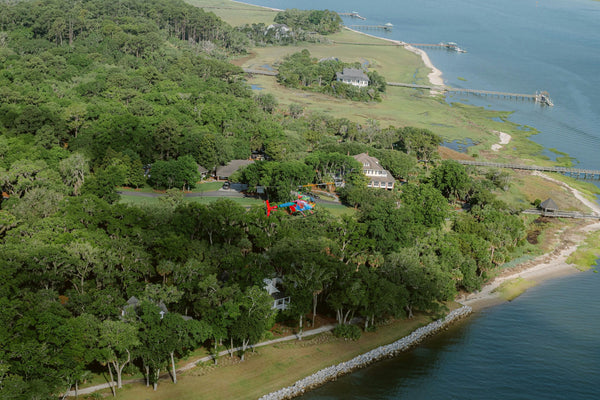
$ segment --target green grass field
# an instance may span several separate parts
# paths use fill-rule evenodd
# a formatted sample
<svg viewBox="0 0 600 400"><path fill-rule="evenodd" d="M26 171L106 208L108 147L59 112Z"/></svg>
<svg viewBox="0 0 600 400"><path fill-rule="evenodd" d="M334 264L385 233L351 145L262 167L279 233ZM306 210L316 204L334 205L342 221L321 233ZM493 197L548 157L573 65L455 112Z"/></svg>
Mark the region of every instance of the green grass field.
<svg viewBox="0 0 600 400"><path fill-rule="evenodd" d="M419 327L431 322L431 316L420 315L410 320L402 320L379 328L377 332L364 334L358 341L348 341L335 338L328 333L298 341L292 341L256 349L255 353L247 352L245 362L240 362L237 358L233 361L227 356L220 357L219 366L215 367L212 363L198 367L178 376L178 383L174 384L167 380L160 381L157 392L140 384L128 385L117 391L117 400L164 400L168 399L195 400L256 399L262 395L290 385L300 379L328 366L348 360L381 345L388 344L407 335ZM109 394L108 390L101 394Z"/></svg>

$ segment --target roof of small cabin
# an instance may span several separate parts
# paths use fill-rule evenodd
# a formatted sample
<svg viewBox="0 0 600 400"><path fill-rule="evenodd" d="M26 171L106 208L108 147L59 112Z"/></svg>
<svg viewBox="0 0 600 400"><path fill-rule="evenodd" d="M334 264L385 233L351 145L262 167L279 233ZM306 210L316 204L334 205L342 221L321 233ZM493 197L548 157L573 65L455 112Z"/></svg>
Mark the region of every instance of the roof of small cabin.
<svg viewBox="0 0 600 400"><path fill-rule="evenodd" d="M227 165L223 166L217 167L216 172L216 177L222 177L227 178L239 169L244 166L254 163L254 160L231 160Z"/></svg>
<svg viewBox="0 0 600 400"><path fill-rule="evenodd" d="M544 209L545 210L558 210L559 208L555 202L550 198L549 198L540 204L540 208Z"/></svg>
<svg viewBox="0 0 600 400"><path fill-rule="evenodd" d="M344 68L342 73L338 72L336 73L336 77L339 79L348 79L369 80L368 76L367 76L363 70L355 68Z"/></svg>

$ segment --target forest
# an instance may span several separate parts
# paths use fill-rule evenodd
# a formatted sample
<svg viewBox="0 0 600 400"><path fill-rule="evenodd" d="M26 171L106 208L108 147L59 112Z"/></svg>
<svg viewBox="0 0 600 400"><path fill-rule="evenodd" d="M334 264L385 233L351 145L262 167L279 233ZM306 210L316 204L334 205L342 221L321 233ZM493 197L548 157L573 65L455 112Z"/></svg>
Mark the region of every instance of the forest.
<svg viewBox="0 0 600 400"><path fill-rule="evenodd" d="M317 313L336 317L342 335L375 329L384 318L410 318L415 312L440 310L461 291L476 291L494 269L511 259L524 248L526 228L520 217L493 194L509 185L506 176L473 177L456 161L440 161L436 150L442 139L427 129L408 127L381 127L377 120L361 124L316 113L307 113L297 104L280 108L274 95L252 92L241 69L228 62L228 57L248 51L249 39L211 13L174 0L122 0L118 2L53 0L0 3L0 305L0 399L54 399L98 373L107 373L121 385L124 376L140 371L156 389L160 372L169 369L176 382L175 361L201 346L216 355L219 350L241 346L245 349L261 340L276 320L303 329ZM299 185L342 177L346 183L338 195L352 212L340 217L321 209L305 218L278 212L268 217L263 207L246 208L225 198L206 204L178 201L139 206L122 204L116 189L120 186L168 188L193 187L199 179L197 165L210 170L231 160L249 158L256 151L266 158L239 172L238 179L250 185L249 194L262 184L271 200L288 200ZM351 156L364 151L379 158L382 166L404 183L392 191L368 189L360 166ZM263 279L279 277L291 301L288 310L275 313ZM355 318L362 320L360 327L345 328ZM143 171L150 164L154 174L148 179Z"/></svg>

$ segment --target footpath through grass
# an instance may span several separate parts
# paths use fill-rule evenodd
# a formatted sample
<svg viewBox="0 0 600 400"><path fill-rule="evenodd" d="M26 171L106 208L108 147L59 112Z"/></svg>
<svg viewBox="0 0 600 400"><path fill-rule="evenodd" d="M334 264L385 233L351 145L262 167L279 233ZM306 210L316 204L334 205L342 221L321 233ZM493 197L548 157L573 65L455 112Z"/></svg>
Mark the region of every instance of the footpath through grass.
<svg viewBox="0 0 600 400"><path fill-rule="evenodd" d="M211 362L178 375L178 383L174 384L170 381L161 381L156 392L142 384L128 385L117 392L117 399L130 400L146 399L151 400L176 399L187 400L256 399L262 395L285 387L321 369L345 361L379 346L391 343L409 334L416 329L427 324L434 319L430 316L421 315L409 320L396 321L380 328L375 333L364 333L358 341L337 339L330 333L326 333L300 341L293 341L256 349L255 353L250 352L246 353L246 361L240 363L238 359L231 360L228 356L219 358L219 366L213 366Z"/></svg>

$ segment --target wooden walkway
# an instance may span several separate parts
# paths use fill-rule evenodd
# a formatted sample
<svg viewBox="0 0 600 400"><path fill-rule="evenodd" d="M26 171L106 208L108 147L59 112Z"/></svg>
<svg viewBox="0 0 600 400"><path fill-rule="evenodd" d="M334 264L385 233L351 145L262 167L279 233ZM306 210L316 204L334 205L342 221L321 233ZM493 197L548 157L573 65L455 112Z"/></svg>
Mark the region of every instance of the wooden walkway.
<svg viewBox="0 0 600 400"><path fill-rule="evenodd" d="M535 94L525 94L495 91L471 89L455 88L446 86L426 85L411 84L407 83L393 82L387 82L388 86L404 87L417 89L434 90L452 93L462 93L466 94L483 95L510 98L535 101L544 104L551 106L554 105L546 92L539 92Z"/></svg>
<svg viewBox="0 0 600 400"><path fill-rule="evenodd" d="M489 95L501 97L517 98L536 101L548 105L552 105L551 101L547 97L547 101L539 98L540 94L538 93L533 95L525 94L509 93L493 91L480 90L453 88L445 86L425 85L412 84L396 82L385 82L389 86L402 87L429 90L436 90L442 92L458 92L485 95ZM278 76L278 71L271 71L247 68L243 68L244 72L249 74L271 76Z"/></svg>
<svg viewBox="0 0 600 400"><path fill-rule="evenodd" d="M596 214L585 214L580 212L574 211L564 211L560 210L552 211L545 211L537 209L530 209L526 210L522 210L522 214L527 214L538 215L546 217L564 218L585 219L596 219L600 220L600 215Z"/></svg>
<svg viewBox="0 0 600 400"><path fill-rule="evenodd" d="M392 30L393 27L389 25L349 25L348 27L353 29L357 29L376 30L384 30L389 31L387 30Z"/></svg>
<svg viewBox="0 0 600 400"><path fill-rule="evenodd" d="M366 20L366 18L361 16L358 12L339 12L338 15L343 16L351 17L360 19L361 20Z"/></svg>
<svg viewBox="0 0 600 400"><path fill-rule="evenodd" d="M528 170L546 172L551 172L560 173L577 179L586 180L600 180L600 170L582 169L562 167L526 165L518 164L485 162L465 160L456 160L459 164L498 168L503 168L519 170Z"/></svg>

